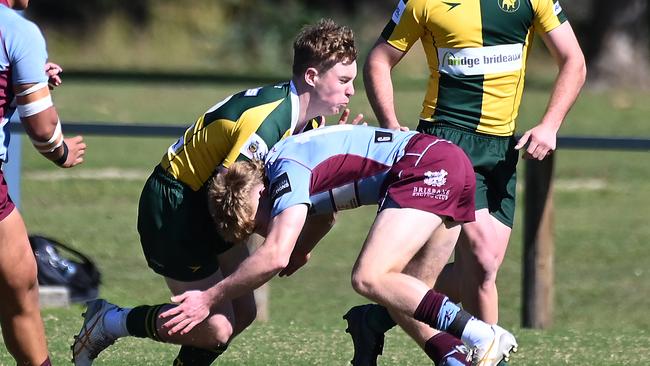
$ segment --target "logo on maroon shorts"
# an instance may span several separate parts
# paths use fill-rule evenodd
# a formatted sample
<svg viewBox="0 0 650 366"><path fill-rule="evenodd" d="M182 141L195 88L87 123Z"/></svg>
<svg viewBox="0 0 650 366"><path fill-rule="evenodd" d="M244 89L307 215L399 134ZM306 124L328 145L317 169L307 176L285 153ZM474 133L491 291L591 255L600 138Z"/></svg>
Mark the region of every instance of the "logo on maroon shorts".
<svg viewBox="0 0 650 366"><path fill-rule="evenodd" d="M415 197L431 198L444 201L448 200L450 193L450 189L445 189L426 187L413 187L412 196Z"/></svg>
<svg viewBox="0 0 650 366"><path fill-rule="evenodd" d="M425 177L424 182L427 185L436 187L440 187L446 184L446 177L449 173L443 169L439 170L441 171L434 172L428 171L424 173Z"/></svg>

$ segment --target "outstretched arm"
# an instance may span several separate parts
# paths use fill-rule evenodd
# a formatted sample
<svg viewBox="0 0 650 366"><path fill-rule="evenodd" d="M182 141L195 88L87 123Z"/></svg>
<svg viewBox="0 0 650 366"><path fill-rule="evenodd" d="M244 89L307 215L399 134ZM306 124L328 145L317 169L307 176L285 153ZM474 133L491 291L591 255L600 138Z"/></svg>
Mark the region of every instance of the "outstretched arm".
<svg viewBox="0 0 650 366"><path fill-rule="evenodd" d="M586 78L586 69L584 57L574 33L569 23L565 22L547 34L541 36L557 63L559 70L546 111L539 124L530 130L526 131L515 148L520 149L527 145L524 157L541 160L555 150L557 133L564 119L577 98Z"/></svg>
<svg viewBox="0 0 650 366"><path fill-rule="evenodd" d="M393 84L392 85L391 74L392 68L399 63L405 53L396 49L380 37L371 50L364 65L364 83L368 99L381 127L395 129L402 129L397 118L394 105Z"/></svg>
<svg viewBox="0 0 650 366"><path fill-rule="evenodd" d="M273 218L265 241L254 253L241 263L237 270L212 287L204 291L189 291L170 299L179 305L160 314L160 318L172 317L163 326L168 329L170 334L177 333L185 334L209 316L211 308L225 300L236 298L257 288L268 281L285 268L305 222L308 208L302 204L287 208L281 213Z"/></svg>
<svg viewBox="0 0 650 366"><path fill-rule="evenodd" d="M279 273L279 277L286 276L290 276L300 268L306 264L310 257L313 249L320 241L331 229L335 222L336 213L331 214L315 215L308 218L303 228L297 243L291 254L290 260L286 267Z"/></svg>

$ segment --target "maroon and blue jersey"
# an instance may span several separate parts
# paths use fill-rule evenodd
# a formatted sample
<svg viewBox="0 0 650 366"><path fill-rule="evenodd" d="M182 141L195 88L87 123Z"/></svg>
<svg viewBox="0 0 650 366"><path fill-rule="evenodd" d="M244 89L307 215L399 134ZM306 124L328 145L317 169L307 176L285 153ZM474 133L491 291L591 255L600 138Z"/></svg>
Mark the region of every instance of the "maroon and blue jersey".
<svg viewBox="0 0 650 366"><path fill-rule="evenodd" d="M25 19L15 11L0 4L0 161L7 161L7 149L9 142L9 136L8 123L15 111L13 85L40 83L49 81L45 72L47 56L45 41L38 27L33 23Z"/></svg>
<svg viewBox="0 0 650 366"><path fill-rule="evenodd" d="M416 132L412 131L407 132L363 126L339 125L314 130L290 137L276 144L269 153L266 160L266 171L270 186L270 194L272 202L272 216L276 216L286 208L304 203L310 207L310 214L319 214L354 208L359 206L380 203L383 182L391 168L405 153L405 147Z"/></svg>

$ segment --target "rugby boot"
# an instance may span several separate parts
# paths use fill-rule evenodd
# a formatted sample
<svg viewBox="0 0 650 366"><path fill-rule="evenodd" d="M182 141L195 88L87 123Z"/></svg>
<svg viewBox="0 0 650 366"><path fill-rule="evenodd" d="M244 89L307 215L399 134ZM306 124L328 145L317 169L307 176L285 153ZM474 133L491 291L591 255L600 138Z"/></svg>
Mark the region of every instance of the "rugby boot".
<svg viewBox="0 0 650 366"><path fill-rule="evenodd" d="M472 349L472 365L477 366L497 366L500 362L509 360L510 352L517 352L517 343L515 337L510 333L497 325L492 325L493 337L491 339L474 346Z"/></svg>
<svg viewBox="0 0 650 366"><path fill-rule="evenodd" d="M102 351L114 343L117 339L105 330L104 319L105 314L110 310L119 308L117 306L102 299L98 299L87 302L87 307L86 312L81 316L84 316L84 321L79 333L74 337L74 341L71 347L72 353L72 361L75 366L90 366L98 355Z"/></svg>
<svg viewBox="0 0 650 366"><path fill-rule="evenodd" d="M373 304L367 304L353 307L342 317L347 321L348 326L346 332L350 334L352 338L354 347L354 355L351 364L354 366L377 366L377 357L382 354L384 342L384 334L376 332L369 327L366 319L368 311Z"/></svg>

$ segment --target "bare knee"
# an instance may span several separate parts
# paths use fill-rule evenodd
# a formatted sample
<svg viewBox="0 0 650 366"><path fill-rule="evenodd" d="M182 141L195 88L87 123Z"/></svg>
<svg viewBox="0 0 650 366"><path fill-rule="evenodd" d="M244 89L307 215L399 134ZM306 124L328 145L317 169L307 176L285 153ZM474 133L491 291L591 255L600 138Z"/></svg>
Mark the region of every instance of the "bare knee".
<svg viewBox="0 0 650 366"><path fill-rule="evenodd" d="M460 245L463 259L462 264L464 273L469 272L476 281L485 284L490 284L496 281L497 273L502 263L507 247L511 229L497 220L484 210L477 218L476 222L464 225Z"/></svg>
<svg viewBox="0 0 650 366"><path fill-rule="evenodd" d="M369 271L361 269L355 269L352 274L351 282L354 290L361 295L365 297L372 298L375 293L377 293L378 282L377 280L378 276L373 274Z"/></svg>
<svg viewBox="0 0 650 366"><path fill-rule="evenodd" d="M233 336L234 330L232 319L230 319L223 314L214 314L208 318L207 323L209 329L210 337L206 337L205 342L207 343L202 348L212 349L225 344L228 344Z"/></svg>
<svg viewBox="0 0 650 366"><path fill-rule="evenodd" d="M32 268L26 268L26 272L19 271L12 275L2 279L5 281L0 284L0 294L5 294L4 299L5 305L14 306L21 308L38 303L38 285L36 273L36 268L35 265L32 272Z"/></svg>
<svg viewBox="0 0 650 366"><path fill-rule="evenodd" d="M497 274L503 259L503 255L498 251L484 244L479 243L475 248L473 255L473 263L472 267L469 271L477 282L487 284L496 282Z"/></svg>
<svg viewBox="0 0 650 366"><path fill-rule="evenodd" d="M253 323L257 316L257 310L255 302L251 300L250 302L239 302L234 304L233 315L215 314L210 317L208 322L211 330L214 335L214 339L217 343L215 346L226 344L231 342L233 338Z"/></svg>

